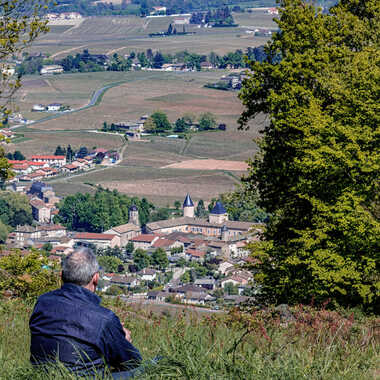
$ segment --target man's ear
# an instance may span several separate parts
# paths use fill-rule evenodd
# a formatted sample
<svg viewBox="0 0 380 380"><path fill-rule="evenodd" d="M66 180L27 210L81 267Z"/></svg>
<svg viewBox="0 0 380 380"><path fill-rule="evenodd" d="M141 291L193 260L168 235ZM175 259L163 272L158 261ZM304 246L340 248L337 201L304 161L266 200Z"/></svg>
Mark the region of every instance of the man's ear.
<svg viewBox="0 0 380 380"><path fill-rule="evenodd" d="M98 272L94 274L93 279L94 280L92 280L95 286L98 284L99 278L99 274Z"/></svg>

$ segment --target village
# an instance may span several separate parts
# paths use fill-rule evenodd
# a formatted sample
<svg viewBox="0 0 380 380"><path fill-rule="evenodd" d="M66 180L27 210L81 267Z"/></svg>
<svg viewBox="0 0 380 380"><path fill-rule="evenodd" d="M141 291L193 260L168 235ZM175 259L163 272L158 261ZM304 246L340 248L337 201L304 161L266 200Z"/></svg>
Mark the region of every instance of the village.
<svg viewBox="0 0 380 380"><path fill-rule="evenodd" d="M252 273L242 268L250 262L248 243L259 239L263 226L247 222L231 221L223 205L218 201L207 218L197 218L194 213L195 207L190 195L186 196L182 208L182 216L140 225L138 208L133 204L129 209L129 223L113 227L101 233L69 231L66 227L55 223L54 217L59 212L57 205L60 200L56 195L52 187L40 181L35 181L29 186L13 183L8 190L24 193L28 197L34 220L33 225L19 225L9 235L0 255L5 256L17 249L21 255L28 255L32 249L45 251L52 266L59 264L62 258L81 246L91 247L98 256L106 256L112 259L116 257L119 264L113 272L102 270L100 290L109 295L122 295L127 302L144 302L158 304L189 304L218 310L224 306L237 304L250 300L259 289L254 283Z"/></svg>

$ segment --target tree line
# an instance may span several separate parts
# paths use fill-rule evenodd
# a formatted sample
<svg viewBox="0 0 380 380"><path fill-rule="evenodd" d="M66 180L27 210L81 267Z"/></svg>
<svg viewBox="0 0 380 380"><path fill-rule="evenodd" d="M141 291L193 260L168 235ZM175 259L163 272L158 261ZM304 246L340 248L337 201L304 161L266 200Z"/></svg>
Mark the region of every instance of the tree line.
<svg viewBox="0 0 380 380"><path fill-rule="evenodd" d="M41 56L30 56L26 55L23 62L16 66L16 70L19 75L30 75L39 73L43 66L54 64L61 65L64 71L73 73L80 72L121 71L130 71L135 63L134 69L145 68L151 68L160 69L164 64L177 63L183 63L188 69L201 71L201 63L208 62L215 68L224 69L228 67L236 68L247 68L248 66L245 57L251 60L263 62L267 56L262 45L258 47L248 47L245 51L238 49L234 52L230 52L222 56L212 52L208 55L193 53L186 51L181 51L174 54L166 54L159 51L155 52L150 48L143 52L131 52L126 57L115 53L111 57L101 54L92 54L86 49L81 53L77 53L75 56L69 55L59 60L54 60ZM168 29L171 33L175 33L170 24Z"/></svg>

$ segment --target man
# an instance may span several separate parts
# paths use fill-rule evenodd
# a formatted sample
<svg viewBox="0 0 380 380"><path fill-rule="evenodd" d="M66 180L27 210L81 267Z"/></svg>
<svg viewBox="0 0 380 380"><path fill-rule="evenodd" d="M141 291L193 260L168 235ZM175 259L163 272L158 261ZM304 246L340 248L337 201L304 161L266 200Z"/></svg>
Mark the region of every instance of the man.
<svg viewBox="0 0 380 380"><path fill-rule="evenodd" d="M92 375L104 373L105 366L112 367L120 373L114 374L114 378L128 378L133 373L132 369L137 367L142 360L139 352L131 343L131 333L122 326L118 317L110 310L100 306L100 298L94 294L99 280L99 265L94 254L87 248L81 248L68 255L62 262L62 278L63 284L61 288L45 294L39 297L30 319L31 341L31 364L46 364L60 361L71 371L79 375Z"/></svg>

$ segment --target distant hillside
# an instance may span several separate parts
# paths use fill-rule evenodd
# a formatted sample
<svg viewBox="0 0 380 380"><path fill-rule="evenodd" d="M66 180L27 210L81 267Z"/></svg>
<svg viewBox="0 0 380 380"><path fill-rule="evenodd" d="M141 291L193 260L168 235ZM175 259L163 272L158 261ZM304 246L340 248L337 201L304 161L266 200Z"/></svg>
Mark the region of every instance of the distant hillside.
<svg viewBox="0 0 380 380"><path fill-rule="evenodd" d="M139 15L148 15L154 6L159 6L166 7L166 14L188 13L195 11L203 11L227 6L231 8L238 6L242 9L249 7L274 7L277 5L276 0L254 0L248 3L240 0L109 0L105 1L93 0L57 0L56 5L50 4L48 11L51 12L61 13L68 12L80 12L83 16L124 15L128 15L132 14ZM336 0L320 0L315 3L325 8L329 8L337 2Z"/></svg>

